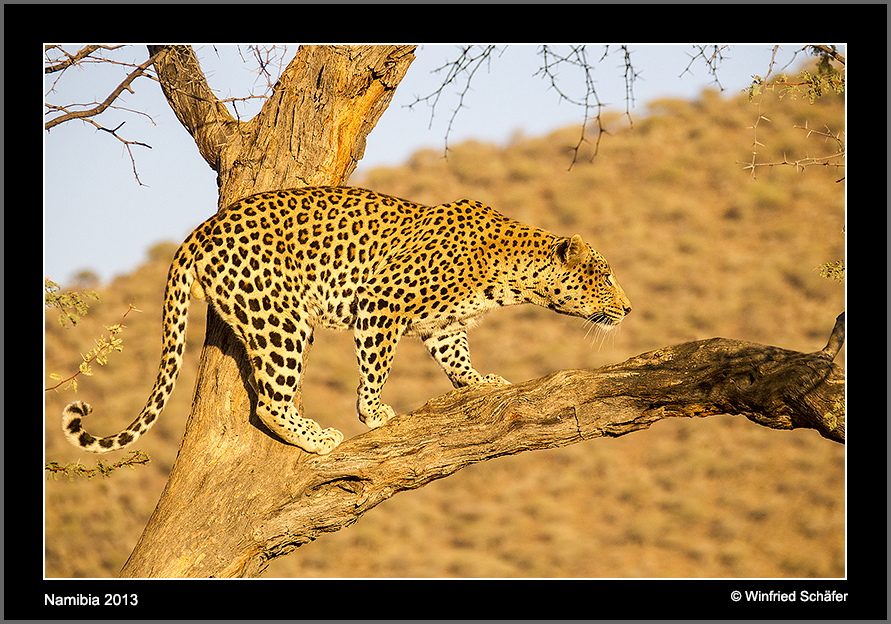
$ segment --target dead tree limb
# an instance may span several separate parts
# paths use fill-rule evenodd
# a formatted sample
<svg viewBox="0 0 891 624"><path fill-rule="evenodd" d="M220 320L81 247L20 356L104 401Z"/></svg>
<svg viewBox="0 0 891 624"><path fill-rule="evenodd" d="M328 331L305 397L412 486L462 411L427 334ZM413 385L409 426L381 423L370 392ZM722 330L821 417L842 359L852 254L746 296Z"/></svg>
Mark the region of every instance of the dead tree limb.
<svg viewBox="0 0 891 624"><path fill-rule="evenodd" d="M171 515L166 524L173 529L167 539L150 538L135 562L132 556L122 572L123 576L257 577L272 560L325 533L347 527L370 509L400 491L415 489L451 474L470 464L524 451L560 447L596 438L620 436L647 428L662 418L738 414L764 426L779 429L812 428L828 439L845 442L844 414L834 407L844 401L844 371L832 361L843 341L844 318L841 314L825 350L808 354L737 340L715 338L658 349L601 369L560 371L543 378L509 386L476 386L456 390L433 400L417 410L345 442L328 456L314 456L276 441L261 431L258 420L249 427L246 404L240 419L227 419L211 431L188 426L183 446L202 446L184 466L179 459L158 508ZM258 482L253 475L270 473L271 461L279 478Z"/></svg>

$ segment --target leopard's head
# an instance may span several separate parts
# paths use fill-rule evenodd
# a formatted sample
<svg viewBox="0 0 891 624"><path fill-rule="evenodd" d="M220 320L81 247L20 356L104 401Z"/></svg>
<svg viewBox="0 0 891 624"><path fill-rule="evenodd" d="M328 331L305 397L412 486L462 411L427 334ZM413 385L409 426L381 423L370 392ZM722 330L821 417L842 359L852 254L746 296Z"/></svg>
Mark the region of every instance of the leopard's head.
<svg viewBox="0 0 891 624"><path fill-rule="evenodd" d="M541 275L540 288L544 290L545 305L556 312L584 318L602 330L610 330L617 326L631 310L630 302L604 257L581 239L578 234L570 238L560 238L550 249L550 265Z"/></svg>

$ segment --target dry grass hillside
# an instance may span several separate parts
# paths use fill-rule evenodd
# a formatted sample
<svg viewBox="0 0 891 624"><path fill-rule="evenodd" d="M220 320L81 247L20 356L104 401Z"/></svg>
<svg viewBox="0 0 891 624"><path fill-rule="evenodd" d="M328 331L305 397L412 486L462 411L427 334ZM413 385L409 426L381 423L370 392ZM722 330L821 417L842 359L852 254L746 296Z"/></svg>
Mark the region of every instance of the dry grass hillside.
<svg viewBox="0 0 891 624"><path fill-rule="evenodd" d="M476 368L519 382L561 369L596 367L667 345L719 335L802 351L822 349L845 299L843 286L819 276L818 264L844 258L844 187L836 182L844 173L816 166L800 173L787 166L760 170L755 181L739 162L751 161L752 125L758 109L746 99L705 91L696 102L665 100L652 103L630 130L619 115L610 116L598 156L590 163L588 152L568 171L579 128L573 126L543 137L517 137L506 147L470 142L453 147L445 161L439 151L421 151L399 168L376 169L350 183L431 205L471 196L509 216L563 235L579 233L609 260L635 309L620 329L602 341L587 334L583 322L530 306L495 311L469 335ZM839 577L845 574L845 448L808 430L785 432L766 429L739 417L721 416L697 420L661 421L645 432L488 461L384 502L347 529L323 537L272 564L266 576L299 577ZM137 445L153 457L151 465L104 478L46 481L46 576L51 577L114 577L125 562L164 487L187 416L204 330L204 304L194 303L184 370L173 398L154 430ZM104 435L121 429L141 409L157 372L164 277L174 246L161 245L142 268L100 289L102 299L75 329L61 329L51 311L46 320L46 372L72 373L104 325L114 324L132 300L144 312L128 316L124 352L83 382L76 396L95 405L88 428ZM349 438L364 431L354 414L357 373L349 334L318 331L305 385L307 412L325 426L339 427ZM833 147L793 126L844 128L843 98L826 96L814 103L768 95L761 106L771 122L760 125L758 138L771 158L829 154ZM383 398L402 413L451 388L418 341L402 341ZM46 459L95 463L66 443L59 428L60 410L75 394L46 393Z"/></svg>

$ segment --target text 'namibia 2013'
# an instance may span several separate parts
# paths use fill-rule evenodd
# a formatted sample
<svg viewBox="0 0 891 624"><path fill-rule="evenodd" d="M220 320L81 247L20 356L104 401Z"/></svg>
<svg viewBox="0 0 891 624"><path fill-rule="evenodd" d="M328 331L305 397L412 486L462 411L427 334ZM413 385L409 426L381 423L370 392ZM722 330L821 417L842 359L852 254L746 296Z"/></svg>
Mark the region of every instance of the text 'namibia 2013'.
<svg viewBox="0 0 891 624"><path fill-rule="evenodd" d="M45 594L45 606L134 606L138 604L138 595L134 593L126 594L117 594L107 593L101 596L90 594L58 595L59 594Z"/></svg>

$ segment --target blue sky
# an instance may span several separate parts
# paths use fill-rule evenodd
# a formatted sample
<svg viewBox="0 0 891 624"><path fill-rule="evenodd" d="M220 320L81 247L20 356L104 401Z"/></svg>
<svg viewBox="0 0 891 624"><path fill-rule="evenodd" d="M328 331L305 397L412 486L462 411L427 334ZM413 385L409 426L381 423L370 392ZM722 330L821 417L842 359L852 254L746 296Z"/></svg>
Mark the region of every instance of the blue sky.
<svg viewBox="0 0 891 624"><path fill-rule="evenodd" d="M181 241L197 225L215 212L217 198L215 175L199 155L196 146L167 105L156 83L143 77L133 84L135 94L125 93L117 105L130 110L111 110L96 120L110 129L122 124L119 135L153 147L132 147L141 186L135 181L131 159L118 141L84 122L72 121L53 128L45 137L45 258L44 275L64 285L78 270L89 269L105 280L130 271L145 260L147 248L160 241ZM478 69L448 138L450 146L471 138L503 145L517 132L534 137L583 120L584 110L563 100L537 72L542 63L536 45L499 46L489 63ZM431 94L442 84L442 74L433 71L459 56L458 46L422 45L389 107L368 139L365 156L358 171L376 166L399 165L418 149L431 148L442 152L447 127L464 83L445 88L431 122L431 111L424 102L408 107L417 98ZM705 88L718 88L701 58L684 71L695 52L691 45L637 45L630 45L635 72L633 118L643 118L647 103L662 97L693 99ZM220 98L263 93L264 79L259 78L246 49L242 47L243 60L235 46L194 46L210 84ZM101 102L121 81L128 71L119 65L86 65L43 77L47 102L55 104ZM753 74L766 75L773 51L772 44L730 46L724 52L717 74L727 97L734 97L750 83ZM599 99L611 110L625 111L623 54L616 44L596 66L593 75ZM559 87L574 96L584 94L584 75L563 66L558 75ZM148 58L145 46L133 46L108 55L112 58L139 63ZM773 71L779 71L802 45L783 45ZM254 100L238 110L244 119L259 111L260 100ZM592 64L604 54L604 45L589 45L587 55ZM288 46L286 61L292 58L297 46ZM806 59L800 53L790 71ZM65 46L73 52L82 46ZM562 52L569 46L554 46Z"/></svg>

